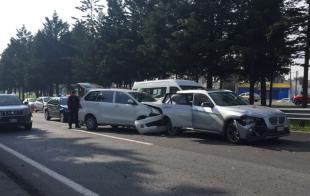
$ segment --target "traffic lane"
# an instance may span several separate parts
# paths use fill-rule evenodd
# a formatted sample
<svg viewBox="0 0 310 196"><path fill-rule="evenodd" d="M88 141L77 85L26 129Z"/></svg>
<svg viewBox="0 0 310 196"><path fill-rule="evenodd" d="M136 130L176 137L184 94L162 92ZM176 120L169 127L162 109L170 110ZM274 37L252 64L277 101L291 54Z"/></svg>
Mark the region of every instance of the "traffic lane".
<svg viewBox="0 0 310 196"><path fill-rule="evenodd" d="M106 138L69 130L63 124L56 122L47 122L35 117L36 127L42 127L30 134L12 133L3 135L8 145L48 166L62 174L99 193L120 194L133 194L137 192L144 195L159 195L163 194L172 195L195 195L212 194L232 195L236 194L255 195L291 194L306 195L309 185L309 175L291 170L287 170L258 163L253 163L219 156L207 153L196 152L164 146L154 142L154 146L149 146ZM168 138L155 136L153 140L160 141ZM139 136L148 140L150 136ZM193 142L197 147L203 144ZM26 149L27 144L32 150Z"/></svg>
<svg viewBox="0 0 310 196"><path fill-rule="evenodd" d="M310 134L304 133L296 133L292 132L290 136L284 137L277 141L261 141L244 145L235 145L230 143L220 136L192 131L186 131L179 135L174 137L170 137L164 134L156 134L140 135L135 129L123 129L121 128L115 129L108 127L99 127L96 133L131 139L139 141L146 142L165 147L177 149L204 154L208 154L237 160L263 164L269 166L277 167L296 171L309 173L310 171L310 145ZM44 123L46 122L41 115L36 115L34 119L37 122ZM63 124L56 121L51 121L52 124L66 128L68 124ZM81 130L85 130L84 126Z"/></svg>
<svg viewBox="0 0 310 196"><path fill-rule="evenodd" d="M230 195L231 192L219 187L226 187L220 182L212 181L212 185L208 180L197 179L190 175L180 173L179 169L176 171L170 167L165 167L155 164L146 158L150 154L155 157L153 150L142 148L139 144L126 143L99 138L89 138L82 134L74 132L66 132L62 128L63 134L55 133L47 125L47 129L34 129L31 134L23 132L13 132L2 135L0 142L33 159L61 174L67 177L101 195L118 195L122 194L131 195L166 195L198 195L211 194ZM29 175L29 168L18 171ZM148 152L143 154L133 149L139 149ZM48 182L53 180L44 180Z"/></svg>

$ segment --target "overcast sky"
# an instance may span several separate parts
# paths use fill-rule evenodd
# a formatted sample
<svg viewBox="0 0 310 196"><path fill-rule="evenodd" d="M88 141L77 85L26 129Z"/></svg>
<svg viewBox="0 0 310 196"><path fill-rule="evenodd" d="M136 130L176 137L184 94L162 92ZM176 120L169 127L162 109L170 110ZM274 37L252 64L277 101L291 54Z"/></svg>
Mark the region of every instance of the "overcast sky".
<svg viewBox="0 0 310 196"><path fill-rule="evenodd" d="M9 42L11 37L16 35L16 29L20 29L24 23L25 27L34 34L38 31L37 30L42 28L45 17L51 17L55 9L58 14L62 20L72 23L73 21L71 18L72 16L79 17L82 15L75 7L80 5L80 0L0 0L0 54L4 50Z"/></svg>
<svg viewBox="0 0 310 196"><path fill-rule="evenodd" d="M81 17L81 12L74 8L80 5L80 0L0 0L0 54L6 47L9 42L11 37L16 35L16 29L20 29L24 24L28 30L35 34L38 30L42 28L45 17L51 17L54 11L56 11L62 20L70 23L71 25L74 21L71 17ZM297 70L299 73L299 78L302 74L302 67L294 67L292 70L292 76L294 77ZM105 2L105 0L100 1Z"/></svg>

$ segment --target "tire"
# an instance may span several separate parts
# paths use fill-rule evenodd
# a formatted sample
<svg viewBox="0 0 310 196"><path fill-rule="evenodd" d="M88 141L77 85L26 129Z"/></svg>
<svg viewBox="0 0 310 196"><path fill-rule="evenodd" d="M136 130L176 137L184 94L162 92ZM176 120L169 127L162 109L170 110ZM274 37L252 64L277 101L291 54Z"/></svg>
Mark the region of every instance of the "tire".
<svg viewBox="0 0 310 196"><path fill-rule="evenodd" d="M24 127L26 131L30 131L32 128L32 123L28 124L27 123Z"/></svg>
<svg viewBox="0 0 310 196"><path fill-rule="evenodd" d="M93 131L96 130L98 125L97 124L96 118L94 116L90 115L88 115L87 117L86 115L85 122L87 130Z"/></svg>
<svg viewBox="0 0 310 196"><path fill-rule="evenodd" d="M239 144L243 141L242 140L240 136L240 132L239 131L234 124L233 121L231 121L227 123L225 131L226 137L228 141L234 144Z"/></svg>
<svg viewBox="0 0 310 196"><path fill-rule="evenodd" d="M180 130L178 128L172 127L172 124L170 119L167 119L167 125L166 123L167 129L166 130L169 136L175 136L179 134L180 132Z"/></svg>
<svg viewBox="0 0 310 196"><path fill-rule="evenodd" d="M46 120L48 120L48 122L51 118L47 109L44 113L46 115L44 115Z"/></svg>

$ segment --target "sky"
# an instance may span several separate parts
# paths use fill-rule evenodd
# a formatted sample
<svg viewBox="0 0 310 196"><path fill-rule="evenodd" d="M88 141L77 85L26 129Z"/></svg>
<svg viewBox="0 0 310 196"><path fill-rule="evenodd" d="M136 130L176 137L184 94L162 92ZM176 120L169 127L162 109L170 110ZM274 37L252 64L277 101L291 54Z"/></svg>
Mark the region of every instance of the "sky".
<svg viewBox="0 0 310 196"><path fill-rule="evenodd" d="M74 8L77 6L80 6L80 0L0 0L0 54L6 47L9 42L11 37L15 37L16 33L16 29L20 29L24 25L26 26L27 30L32 32L34 34L43 27L43 22L45 21L45 17L51 18L54 11L58 12L57 13L63 21L69 22L70 25L75 21L70 17L79 17L82 15L80 11Z"/></svg>
<svg viewBox="0 0 310 196"><path fill-rule="evenodd" d="M80 0L0 0L0 55L7 46L9 42L11 37L15 37L17 29L19 29L24 25L26 26L27 30L32 32L34 35L38 30L42 28L46 17L51 18L55 10L62 20L71 24L75 21L70 17L81 17L82 13L74 7L80 6ZM292 69L292 77L294 78L296 74L297 70L299 77L303 75L303 69L299 66L293 66ZM102 0L104 5L105 0Z"/></svg>

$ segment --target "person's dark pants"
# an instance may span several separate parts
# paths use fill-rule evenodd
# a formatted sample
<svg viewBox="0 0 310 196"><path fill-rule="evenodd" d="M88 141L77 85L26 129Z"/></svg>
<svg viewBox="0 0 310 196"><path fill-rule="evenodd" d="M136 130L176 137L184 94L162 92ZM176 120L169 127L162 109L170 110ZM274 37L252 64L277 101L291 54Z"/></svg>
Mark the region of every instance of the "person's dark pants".
<svg viewBox="0 0 310 196"><path fill-rule="evenodd" d="M69 122L68 120L69 124L69 128L71 128L73 123L75 124L75 127L79 127L78 118L78 111L73 110L69 112L69 120L68 118Z"/></svg>

